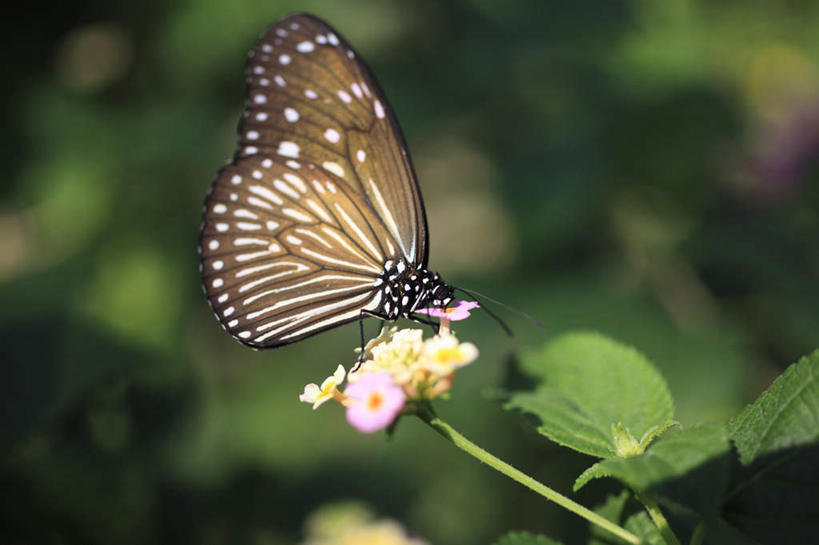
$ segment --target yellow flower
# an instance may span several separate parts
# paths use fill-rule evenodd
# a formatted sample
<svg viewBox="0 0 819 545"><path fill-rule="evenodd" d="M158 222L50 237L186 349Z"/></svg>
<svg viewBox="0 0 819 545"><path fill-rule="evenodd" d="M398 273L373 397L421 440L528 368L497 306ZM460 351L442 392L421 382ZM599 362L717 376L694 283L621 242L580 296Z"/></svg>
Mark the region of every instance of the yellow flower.
<svg viewBox="0 0 819 545"><path fill-rule="evenodd" d="M423 337L423 331L419 329L403 329L392 334L391 338L372 347L371 352L371 359L364 362L358 370L350 375L349 380L353 383L365 373L374 372L389 372L395 383L400 385L408 383L412 376L413 368L423 351L424 344Z"/></svg>
<svg viewBox="0 0 819 545"><path fill-rule="evenodd" d="M448 376L458 368L465 366L475 360L479 354L477 349L472 343L460 343L453 334L437 335L425 341L423 353L419 366L433 374L442 377Z"/></svg>
<svg viewBox="0 0 819 545"><path fill-rule="evenodd" d="M405 531L398 523L388 520L384 520L361 526L348 532L337 541L338 545L427 545L427 542L417 538L412 538L408 537Z"/></svg>
<svg viewBox="0 0 819 545"><path fill-rule="evenodd" d="M340 364L334 374L326 378L322 383L320 387L314 383L305 385L304 392L299 397L300 401L313 404L314 410L327 401L335 397L337 393L337 387L343 382L346 372L343 366Z"/></svg>
<svg viewBox="0 0 819 545"><path fill-rule="evenodd" d="M361 504L353 503L342 503L324 506L310 516L306 522L307 539L303 541L303 545L428 545L428 542L416 537L408 537L408 531L399 523L390 519L375 519L371 511Z"/></svg>
<svg viewBox="0 0 819 545"><path fill-rule="evenodd" d="M368 352L370 359L362 363L356 371L348 374L348 381L353 384L369 373L389 373L394 384L403 388L408 399L431 399L449 390L452 384L455 370L474 361L478 355L478 349L471 343L460 343L456 337L448 331L443 331L431 338L424 341L422 329L404 329L397 331L382 332L377 343L372 343Z"/></svg>

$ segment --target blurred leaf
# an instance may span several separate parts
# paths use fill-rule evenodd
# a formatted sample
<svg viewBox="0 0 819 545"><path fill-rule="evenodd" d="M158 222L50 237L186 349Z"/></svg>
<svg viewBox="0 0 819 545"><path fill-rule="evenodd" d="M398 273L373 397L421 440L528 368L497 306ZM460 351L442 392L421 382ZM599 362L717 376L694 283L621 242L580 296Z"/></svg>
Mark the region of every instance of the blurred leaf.
<svg viewBox="0 0 819 545"><path fill-rule="evenodd" d="M747 466L760 457L789 447L803 445L816 442L819 437L819 366L819 349L789 367L757 400L729 423L729 432L739 454L740 462Z"/></svg>
<svg viewBox="0 0 819 545"><path fill-rule="evenodd" d="M729 464L729 444L724 428L715 424L707 424L686 429L670 431L659 438L641 455L628 458L612 458L597 463L582 474L575 483L574 490L579 489L592 479L603 477L614 477L638 492L647 491L672 498L680 504L689 506L701 513L716 513L720 505L728 482Z"/></svg>
<svg viewBox="0 0 819 545"><path fill-rule="evenodd" d="M751 405L728 424L741 464L735 473L725 507L725 518L738 528L761 541L785 544L801 544L815 540L815 522L819 517L819 503L815 500L819 486L819 445L816 441L819 433L819 379L819 350L792 365Z"/></svg>
<svg viewBox="0 0 819 545"><path fill-rule="evenodd" d="M658 431L668 426L673 416L673 402L664 380L648 360L635 350L596 333L579 332L565 334L549 342L540 351L527 354L522 361L522 369L541 381L541 385L533 392L517 392L512 395L504 408L522 412L533 419L539 432L560 444L588 454L605 458L629 454L621 449L629 436L644 448L647 441Z"/></svg>
<svg viewBox="0 0 819 545"><path fill-rule="evenodd" d="M130 242L125 248L118 248L101 257L96 277L81 301L81 310L123 337L152 346L169 346L175 341L178 316L181 311L180 300L172 294L181 290L179 279L180 271L155 248L147 244Z"/></svg>
<svg viewBox="0 0 819 545"><path fill-rule="evenodd" d="M603 504L594 509L596 513L625 528L642 539L649 545L665 545L659 531L641 505L634 500L632 494L625 490L616 496L610 494ZM595 525L590 525L590 538L586 545L610 545L614 543L627 543L619 538Z"/></svg>
<svg viewBox="0 0 819 545"><path fill-rule="evenodd" d="M501 537L494 545L561 545L561 543L553 540L545 536L522 531L512 531Z"/></svg>

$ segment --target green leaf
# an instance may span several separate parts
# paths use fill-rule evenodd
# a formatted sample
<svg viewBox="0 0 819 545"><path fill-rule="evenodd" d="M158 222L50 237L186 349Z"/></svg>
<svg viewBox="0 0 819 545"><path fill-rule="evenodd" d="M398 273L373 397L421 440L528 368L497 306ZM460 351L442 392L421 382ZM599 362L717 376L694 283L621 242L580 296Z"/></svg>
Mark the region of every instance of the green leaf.
<svg viewBox="0 0 819 545"><path fill-rule="evenodd" d="M657 433L671 424L674 410L672 400L665 381L649 361L634 349L596 333L576 332L563 335L545 344L541 350L526 355L522 361L522 369L540 382L534 392L514 392L505 405L507 409L520 411L533 421L538 431L558 443L585 453L604 458L633 455L642 451Z"/></svg>
<svg viewBox="0 0 819 545"><path fill-rule="evenodd" d="M563 545L559 542L551 539L544 536L523 531L514 531L506 534L496 541L494 545Z"/></svg>
<svg viewBox="0 0 819 545"><path fill-rule="evenodd" d="M761 456L790 447L815 443L819 437L819 349L790 367L753 403L729 423L729 432L739 454L740 462L747 466Z"/></svg>
<svg viewBox="0 0 819 545"><path fill-rule="evenodd" d="M596 513L628 530L639 537L648 545L665 545L659 531L641 505L634 500L631 493L625 490L618 495L609 495L603 504L594 509ZM591 535L587 545L603 545L622 544L626 542L597 526L592 524L589 526Z"/></svg>
<svg viewBox="0 0 819 545"><path fill-rule="evenodd" d="M649 491L656 495L668 497L701 513L716 513L721 505L724 492L727 486L730 463L730 447L724 428L714 423L685 429L670 431L659 438L641 455L628 458L615 458L602 460L584 472L575 482L574 489L579 489L592 479L603 477L616 478L638 492Z"/></svg>
<svg viewBox="0 0 819 545"><path fill-rule="evenodd" d="M764 543L799 544L816 541L816 522L819 518L819 455L819 350L789 367L756 401L730 422L729 429L742 465L737 466L723 510L723 517L741 531Z"/></svg>

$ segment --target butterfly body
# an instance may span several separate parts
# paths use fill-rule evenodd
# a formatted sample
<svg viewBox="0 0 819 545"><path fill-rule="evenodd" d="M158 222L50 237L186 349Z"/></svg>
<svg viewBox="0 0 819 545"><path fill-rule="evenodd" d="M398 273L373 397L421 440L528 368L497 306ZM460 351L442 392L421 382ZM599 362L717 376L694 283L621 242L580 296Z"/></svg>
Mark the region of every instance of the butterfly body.
<svg viewBox="0 0 819 545"><path fill-rule="evenodd" d="M453 289L427 269L428 237L424 207L401 130L379 85L347 41L326 23L310 15L298 14L284 18L262 34L248 58L246 107L239 125L239 144L232 161L219 172L206 199L200 239L201 278L210 306L225 329L240 342L255 348L270 348L288 344L329 329L370 315L389 320L408 317L424 305L445 306L453 300Z"/></svg>
<svg viewBox="0 0 819 545"><path fill-rule="evenodd" d="M389 260L385 263L384 270L376 284L382 289L382 302L379 314L390 320L395 320L401 317L412 318L412 313L426 305L437 307L444 307L454 300L453 288L441 280L440 276L423 268L400 259L396 261Z"/></svg>

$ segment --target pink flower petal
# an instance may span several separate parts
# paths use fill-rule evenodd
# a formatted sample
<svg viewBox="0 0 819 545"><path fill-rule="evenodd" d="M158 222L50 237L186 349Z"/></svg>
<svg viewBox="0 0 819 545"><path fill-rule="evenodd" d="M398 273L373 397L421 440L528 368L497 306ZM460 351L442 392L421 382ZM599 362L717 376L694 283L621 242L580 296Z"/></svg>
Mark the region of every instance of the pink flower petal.
<svg viewBox="0 0 819 545"><path fill-rule="evenodd" d="M404 406L405 395L402 389L393 383L391 375L385 371L376 373L366 373L355 382L348 385L343 393L354 401L347 407L346 416L349 423L358 430L365 433L371 433L387 427L393 422Z"/></svg>
<svg viewBox="0 0 819 545"><path fill-rule="evenodd" d="M472 301L456 300L453 305L445 309L437 308L428 308L416 310L417 313L426 314L433 317L444 318L450 321L458 321L466 319L470 316L470 311L479 307L480 305L476 302Z"/></svg>

